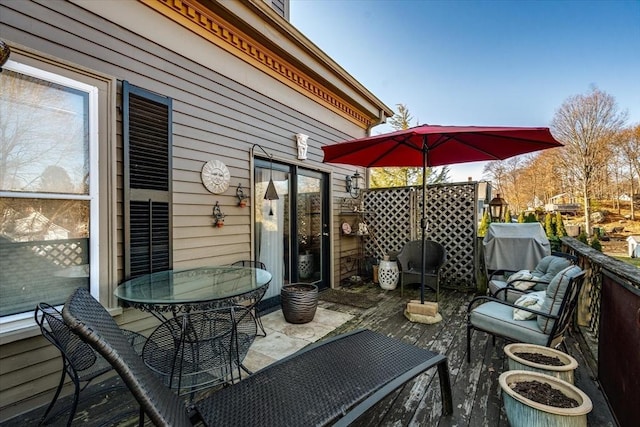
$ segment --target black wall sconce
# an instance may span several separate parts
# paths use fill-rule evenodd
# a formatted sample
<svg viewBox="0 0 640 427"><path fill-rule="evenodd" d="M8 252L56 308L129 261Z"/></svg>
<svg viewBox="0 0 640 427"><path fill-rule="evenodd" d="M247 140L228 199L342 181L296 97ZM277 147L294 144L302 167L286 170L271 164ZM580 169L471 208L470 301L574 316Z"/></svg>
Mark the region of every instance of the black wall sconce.
<svg viewBox="0 0 640 427"><path fill-rule="evenodd" d="M250 197L246 194L245 193L241 183L237 187L236 191L236 195L238 199L238 206L241 207L246 207L247 201L247 199Z"/></svg>
<svg viewBox="0 0 640 427"><path fill-rule="evenodd" d="M359 198L361 190L364 185L364 178L357 171L351 176L346 176L346 190L352 198Z"/></svg>
<svg viewBox="0 0 640 427"><path fill-rule="evenodd" d="M217 200L213 208L214 226L218 228L220 228L224 226L224 219L225 215L223 214L218 203Z"/></svg>
<svg viewBox="0 0 640 427"><path fill-rule="evenodd" d="M498 222L502 221L508 205L507 201L505 199L501 198L499 193L497 193L495 198L492 199L489 203L489 207L491 218L493 222Z"/></svg>
<svg viewBox="0 0 640 427"><path fill-rule="evenodd" d="M273 171L273 156L269 154L258 144L254 144L252 147L252 152L257 146L270 160L270 177L269 182L263 199L271 201L279 199L272 177ZM273 216L273 209L271 205L269 215Z"/></svg>

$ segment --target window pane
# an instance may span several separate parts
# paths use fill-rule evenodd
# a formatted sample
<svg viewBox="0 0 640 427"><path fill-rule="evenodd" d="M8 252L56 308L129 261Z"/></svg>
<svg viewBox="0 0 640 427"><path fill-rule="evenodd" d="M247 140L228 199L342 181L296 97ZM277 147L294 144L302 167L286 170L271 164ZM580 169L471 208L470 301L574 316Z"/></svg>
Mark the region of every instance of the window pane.
<svg viewBox="0 0 640 427"><path fill-rule="evenodd" d="M88 93L60 85L5 69L0 75L0 191L9 191L76 194L88 194L89 152L88 148L89 128L88 124L89 98Z"/></svg>
<svg viewBox="0 0 640 427"><path fill-rule="evenodd" d="M5 198L0 200L0 317L32 310L38 302L45 301L51 304L62 304L74 289L81 286L89 287L89 253L88 249L89 225L89 201L68 200Z"/></svg>

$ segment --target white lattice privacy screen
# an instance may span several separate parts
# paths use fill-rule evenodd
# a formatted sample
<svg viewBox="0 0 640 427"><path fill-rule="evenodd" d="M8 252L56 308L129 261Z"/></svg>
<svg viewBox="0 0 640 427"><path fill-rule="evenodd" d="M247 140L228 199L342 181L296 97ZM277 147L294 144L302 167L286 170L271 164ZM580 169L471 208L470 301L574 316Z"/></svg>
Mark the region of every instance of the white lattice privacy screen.
<svg viewBox="0 0 640 427"><path fill-rule="evenodd" d="M447 261L441 271L441 286L460 288L476 288L477 250L476 235L478 214L477 185L476 181L466 183L446 184L427 186L427 238L443 244L447 252ZM422 204L422 187L402 187L388 189L370 190L364 193L365 208L368 213L366 220L370 230L379 244L386 253L400 251L405 243L411 240L421 239L420 221ZM380 256L379 251L372 238L366 238L365 243L365 253Z"/></svg>

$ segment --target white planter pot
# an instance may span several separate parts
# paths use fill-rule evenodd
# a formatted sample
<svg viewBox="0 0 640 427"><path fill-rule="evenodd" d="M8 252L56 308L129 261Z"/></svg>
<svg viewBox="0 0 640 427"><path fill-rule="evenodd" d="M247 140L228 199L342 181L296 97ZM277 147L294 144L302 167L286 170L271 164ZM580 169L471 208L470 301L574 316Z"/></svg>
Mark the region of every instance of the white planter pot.
<svg viewBox="0 0 640 427"><path fill-rule="evenodd" d="M556 349L546 347L532 344L520 343L513 343L504 347L504 352L508 358L509 370L522 370L536 372L556 377L574 385L574 372L578 365L577 361L569 355ZM529 361L516 355L515 353L536 353L546 356L559 358L564 365L558 366L545 365Z"/></svg>
<svg viewBox="0 0 640 427"><path fill-rule="evenodd" d="M392 290L396 288L398 283L399 275L399 269L396 261L390 261L388 257L384 256L384 260L380 261L378 272L378 280L381 288L387 290Z"/></svg>
<svg viewBox="0 0 640 427"><path fill-rule="evenodd" d="M554 377L535 372L515 370L505 372L499 376L499 382L502 392L506 415L511 427L554 426L571 427L587 427L587 415L592 409L592 402L586 394L572 384ZM509 385L510 384L525 381L536 381L549 384L553 388L561 391L567 396L576 400L579 406L574 408L560 408L546 405L533 401L514 391Z"/></svg>
<svg viewBox="0 0 640 427"><path fill-rule="evenodd" d="M313 273L313 254L309 253L299 255L298 263L299 279L307 279L311 277Z"/></svg>

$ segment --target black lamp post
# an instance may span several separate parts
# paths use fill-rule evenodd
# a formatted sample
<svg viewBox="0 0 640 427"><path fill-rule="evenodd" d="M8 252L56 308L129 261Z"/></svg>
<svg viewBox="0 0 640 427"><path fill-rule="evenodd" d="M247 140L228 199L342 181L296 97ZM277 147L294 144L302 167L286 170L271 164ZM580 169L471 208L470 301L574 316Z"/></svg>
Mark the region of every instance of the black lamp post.
<svg viewBox="0 0 640 427"><path fill-rule="evenodd" d="M506 208L509 204L502 198L501 198L499 193L497 193L495 198L494 198L489 202L489 206L491 218L493 222L498 222L502 221Z"/></svg>

